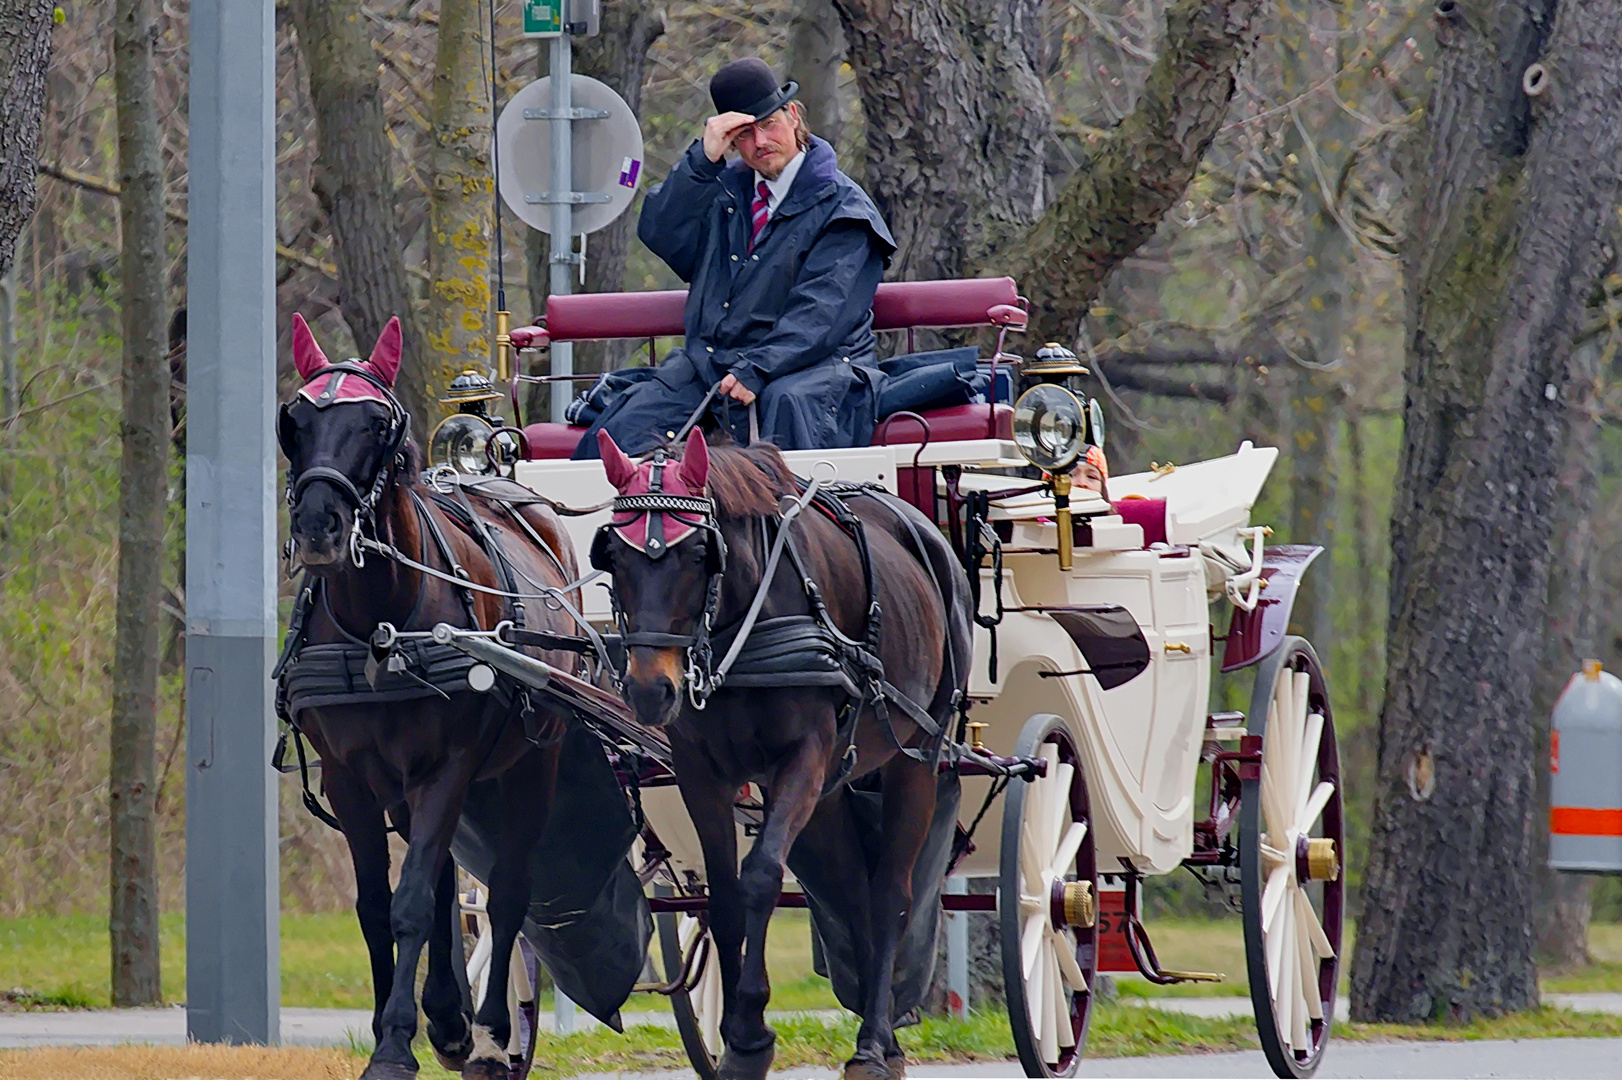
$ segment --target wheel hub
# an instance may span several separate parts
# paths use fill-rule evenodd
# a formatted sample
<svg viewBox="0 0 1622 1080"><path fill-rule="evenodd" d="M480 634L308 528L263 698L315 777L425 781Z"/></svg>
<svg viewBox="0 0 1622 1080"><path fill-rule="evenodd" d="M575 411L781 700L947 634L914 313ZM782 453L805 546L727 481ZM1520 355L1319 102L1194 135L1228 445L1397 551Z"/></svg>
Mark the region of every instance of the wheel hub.
<svg viewBox="0 0 1622 1080"><path fill-rule="evenodd" d="M1051 915L1054 928L1059 931L1069 927L1086 929L1096 923L1097 909L1091 882L1055 880L1051 885L1050 899Z"/></svg>
<svg viewBox="0 0 1622 1080"><path fill-rule="evenodd" d="M1338 853L1334 839L1303 836L1297 838L1295 875L1298 881L1332 881L1338 879L1340 868Z"/></svg>

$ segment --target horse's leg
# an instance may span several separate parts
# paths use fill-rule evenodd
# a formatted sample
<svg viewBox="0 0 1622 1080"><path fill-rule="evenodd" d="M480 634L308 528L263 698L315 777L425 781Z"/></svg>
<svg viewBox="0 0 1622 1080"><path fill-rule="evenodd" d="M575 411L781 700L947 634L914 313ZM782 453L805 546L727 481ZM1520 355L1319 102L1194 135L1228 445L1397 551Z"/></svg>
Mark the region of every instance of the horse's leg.
<svg viewBox="0 0 1622 1080"><path fill-rule="evenodd" d="M351 852L357 887L356 913L368 951L374 990L373 1040L381 1040L382 1014L394 972L394 942L389 919L391 896L389 877L390 861L383 812L369 790L349 771L329 758L323 764L323 788Z"/></svg>
<svg viewBox="0 0 1622 1080"><path fill-rule="evenodd" d="M745 941L736 999L737 1016L733 1027L748 1041L765 1040L768 1048L775 1036L763 1017L770 998L770 984L764 954L769 921L780 895L788 852L820 802L829 753L829 738L819 729L806 737L775 765L767 780L767 805L761 831L742 864L739 886L745 917ZM757 1073L737 1074L765 1077L764 1066Z"/></svg>
<svg viewBox="0 0 1622 1080"><path fill-rule="evenodd" d="M883 831L878 862L871 879L870 970L864 984L867 993L862 1024L858 1031L856 1055L846 1067L845 1080L886 1080L903 1068L903 1058L893 1030L893 980L898 947L912 910L912 872L927 835L935 806L936 776L933 768L898 753L883 768Z"/></svg>
<svg viewBox="0 0 1622 1080"><path fill-rule="evenodd" d="M471 769L454 763L446 765L432 782L408 792L411 839L390 908L390 924L396 946L396 960L392 976L392 988L382 1013L382 1029L377 1047L361 1080L411 1080L419 1067L410 1047L418 1029L415 980L421 955L432 930L436 904L436 886L449 856L450 839L459 815Z"/></svg>
<svg viewBox="0 0 1622 1080"><path fill-rule="evenodd" d="M559 754L556 748L528 753L499 776L503 825L491 873L487 911L490 919L492 947L489 976L484 999L474 1017L472 1058L462 1067L464 1080L506 1080L509 1074L507 1048L512 1030L508 999L511 954L529 906L531 893L530 858L547 819L556 781Z"/></svg>
<svg viewBox="0 0 1622 1080"><path fill-rule="evenodd" d="M723 1077L764 1075L772 1059L774 1038L769 1029L747 1029L739 1024L737 1000L745 925L744 913L737 872L737 837L733 806L739 786L714 775L708 756L678 735L672 738L673 764L682 798L697 833L703 853L708 893L706 912L709 932L721 974L723 1005L720 1029L725 1047L721 1068ZM758 1057L758 1068L751 1063Z"/></svg>
<svg viewBox="0 0 1622 1080"><path fill-rule="evenodd" d="M427 1024L429 1042L442 1066L448 1071L459 1072L471 1054L472 1042L469 1021L470 1006L466 993L465 958L458 921L456 866L448 857L444 862L435 891L435 907L428 947L428 969L422 992L422 1005ZM463 975L458 979L456 966L463 965Z"/></svg>

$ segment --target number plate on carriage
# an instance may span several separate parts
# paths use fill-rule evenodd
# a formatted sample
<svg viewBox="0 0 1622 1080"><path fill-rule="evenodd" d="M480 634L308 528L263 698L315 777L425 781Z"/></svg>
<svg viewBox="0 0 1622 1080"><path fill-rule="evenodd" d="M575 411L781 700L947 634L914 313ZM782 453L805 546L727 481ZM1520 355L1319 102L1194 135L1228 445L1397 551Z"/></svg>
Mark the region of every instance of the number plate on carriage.
<svg viewBox="0 0 1622 1080"><path fill-rule="evenodd" d="M1101 877L1098 895L1098 973L1103 974L1138 974L1138 968L1132 958L1126 935L1127 919L1126 894L1123 879Z"/></svg>

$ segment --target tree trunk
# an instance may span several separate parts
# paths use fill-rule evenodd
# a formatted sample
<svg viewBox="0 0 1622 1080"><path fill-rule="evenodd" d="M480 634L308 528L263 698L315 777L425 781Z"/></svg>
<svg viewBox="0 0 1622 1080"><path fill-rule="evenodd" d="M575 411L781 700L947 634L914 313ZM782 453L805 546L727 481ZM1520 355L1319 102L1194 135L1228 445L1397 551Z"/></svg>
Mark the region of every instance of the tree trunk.
<svg viewBox="0 0 1622 1080"><path fill-rule="evenodd" d="M166 263L162 161L153 71L156 29L151 0L118 0L113 24L120 186L123 370L118 582L110 752L110 918L113 1004L126 1007L161 1003L155 803L158 669L162 644L160 611L168 473L170 377L166 344Z"/></svg>
<svg viewBox="0 0 1622 1080"><path fill-rule="evenodd" d="M1559 503L1551 533L1559 547L1551 569L1546 627L1543 636L1543 658L1533 692L1540 739L1537 773L1537 822L1534 837L1534 929L1537 960L1555 970L1571 970L1591 963L1587 940L1592 898L1592 877L1556 871L1548 866L1547 810L1549 803L1548 739L1553 707L1569 679L1579 670L1583 659L1597 655L1600 586L1595 565L1594 514L1598 493L1599 425L1593 416L1575 429L1558 483L1565 496ZM1577 379L1592 383L1601 369L1598 342L1581 346L1574 358Z"/></svg>
<svg viewBox="0 0 1622 1080"><path fill-rule="evenodd" d="M53 0L0 0L0 275L6 274L12 266L16 242L34 209L39 132L50 60L54 5Z"/></svg>
<svg viewBox="0 0 1622 1080"><path fill-rule="evenodd" d="M787 53L787 78L799 83L798 99L804 107L809 128L828 142L838 151L845 119L838 94L838 78L846 53L844 33L839 14L832 0L795 0L791 17Z"/></svg>
<svg viewBox="0 0 1622 1080"><path fill-rule="evenodd" d="M1326 549L1312 574L1307 575L1293 615L1303 633L1319 648L1333 673L1333 543L1338 531L1337 509L1338 441L1341 415L1345 397L1338 372L1293 366L1288 374L1291 379L1290 438L1286 447L1291 483L1291 543L1318 544Z"/></svg>
<svg viewBox="0 0 1622 1080"><path fill-rule="evenodd" d="M602 7L600 33L594 37L573 39L572 71L603 81L624 98L634 114L640 116L649 49L665 33L664 13L650 0L628 0ZM623 292L627 259L634 238L638 209L635 204L607 227L590 234L587 246L585 292ZM526 247L530 301L535 315L544 312L549 286L550 237L530 229ZM614 369L623 365L641 344L633 342L580 342L574 347L575 371L585 373ZM550 386L532 384L524 406L529 419L544 419L550 407ZM538 60L538 75L548 74L549 51L542 47ZM545 367L544 356L538 362Z"/></svg>
<svg viewBox="0 0 1622 1080"><path fill-rule="evenodd" d="M843 20L849 59L856 73L866 124L865 183L898 243L890 276L901 279L957 277L1027 230L1046 210L1045 161L1053 126L1051 109L1037 68L1043 53L1040 0L833 0Z"/></svg>
<svg viewBox="0 0 1622 1080"><path fill-rule="evenodd" d="M491 279L493 194L487 29L478 0L441 0L431 111L432 145L429 153L432 182L428 247L429 292L425 324L422 372L426 394L437 397L455 376L467 367L486 368L491 360ZM432 428L443 412L436 404L427 415L427 427Z"/></svg>
<svg viewBox="0 0 1622 1080"><path fill-rule="evenodd" d="M1227 113L1242 62L1255 44L1261 0L1179 0L1167 8L1167 33L1134 110L1080 164L1036 226L992 268L1012 274L1030 300L1029 341L1069 341L1109 273L1153 235L1161 220L1184 194Z"/></svg>
<svg viewBox="0 0 1622 1080"><path fill-rule="evenodd" d="M338 303L361 354L366 352L392 316L400 316L404 331L404 352L398 383L399 397L412 414L418 439L425 439L428 425L437 412L442 385L427 381L421 358L423 351L410 280L406 272L394 198L390 143L386 133L377 60L360 0L293 0L290 6L309 81L319 147L312 172L312 189L329 221L338 273Z"/></svg>
<svg viewBox="0 0 1622 1080"><path fill-rule="evenodd" d="M1622 165L1622 6L1540 0L1450 0L1437 6L1438 82L1426 114L1428 155L1419 172L1405 269L1410 318L1402 464L1392 515L1392 581L1386 693L1381 713L1376 804L1353 976L1352 1016L1365 1021L1467 1020L1537 1005L1531 895L1537 741L1532 694L1541 660L1559 476L1575 431L1586 423L1590 387L1577 377L1572 345L1599 272Z"/></svg>

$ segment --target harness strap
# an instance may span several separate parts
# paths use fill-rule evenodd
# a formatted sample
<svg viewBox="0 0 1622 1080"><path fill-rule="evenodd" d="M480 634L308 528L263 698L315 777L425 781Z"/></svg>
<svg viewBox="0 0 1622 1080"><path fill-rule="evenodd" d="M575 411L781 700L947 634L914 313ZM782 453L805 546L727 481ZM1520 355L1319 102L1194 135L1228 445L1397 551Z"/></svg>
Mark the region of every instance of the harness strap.
<svg viewBox="0 0 1622 1080"><path fill-rule="evenodd" d="M407 488L420 519L425 525L453 576L444 575L421 563L413 564L419 572L429 572L459 587L459 595L470 626L476 628L478 624L474 600L470 589L475 588L467 572L457 559L437 520L418 492L413 488ZM361 546L375 546L375 550L409 566L413 563L391 546L361 538Z"/></svg>

